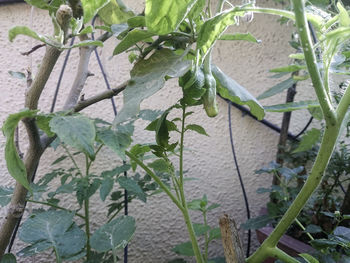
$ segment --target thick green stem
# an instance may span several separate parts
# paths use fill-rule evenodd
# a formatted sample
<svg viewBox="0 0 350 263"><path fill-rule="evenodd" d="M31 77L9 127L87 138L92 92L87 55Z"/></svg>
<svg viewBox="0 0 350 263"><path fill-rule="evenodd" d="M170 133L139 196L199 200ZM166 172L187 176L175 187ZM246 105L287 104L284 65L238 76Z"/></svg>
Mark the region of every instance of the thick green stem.
<svg viewBox="0 0 350 263"><path fill-rule="evenodd" d="M310 174L305 184L299 193L296 198L274 230L270 235L253 255L247 259L247 262L252 263L256 262L257 263L271 255L266 254L264 250L267 250L275 247L284 233L293 222L305 204L319 184L322 178L325 169L333 151L339 130L338 126L331 126L326 128L318 155L313 166Z"/></svg>

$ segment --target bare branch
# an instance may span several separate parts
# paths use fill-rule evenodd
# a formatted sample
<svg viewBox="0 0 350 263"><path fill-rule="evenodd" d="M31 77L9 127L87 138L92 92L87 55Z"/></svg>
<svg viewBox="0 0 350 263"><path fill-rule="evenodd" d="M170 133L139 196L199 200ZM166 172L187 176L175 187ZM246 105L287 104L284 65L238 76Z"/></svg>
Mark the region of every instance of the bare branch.
<svg viewBox="0 0 350 263"><path fill-rule="evenodd" d="M45 46L47 44L39 44L35 46L30 50L26 52L21 52L21 55L27 56L29 55L38 49Z"/></svg>

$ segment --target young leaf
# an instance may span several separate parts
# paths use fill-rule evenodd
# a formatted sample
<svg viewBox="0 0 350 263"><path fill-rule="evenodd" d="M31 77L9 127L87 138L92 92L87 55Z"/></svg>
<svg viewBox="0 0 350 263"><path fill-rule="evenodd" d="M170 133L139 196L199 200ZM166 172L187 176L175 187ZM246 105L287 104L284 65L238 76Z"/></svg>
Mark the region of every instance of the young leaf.
<svg viewBox="0 0 350 263"><path fill-rule="evenodd" d="M145 17L143 16L138 15L128 19L127 21L127 25L131 28L141 27L145 27L146 26Z"/></svg>
<svg viewBox="0 0 350 263"><path fill-rule="evenodd" d="M105 24L111 25L124 23L130 18L134 16L134 15L133 11L126 7L124 3L120 0L110 0L109 3L99 10L98 13L99 17L102 19Z"/></svg>
<svg viewBox="0 0 350 263"><path fill-rule="evenodd" d="M26 75L24 73L20 72L8 71L9 74L13 77L19 79L25 79L26 77Z"/></svg>
<svg viewBox="0 0 350 263"><path fill-rule="evenodd" d="M56 134L55 133L51 131L49 124L52 118L52 116L48 115L38 115L36 118L37 121L36 122L38 127L43 131L50 137L52 137Z"/></svg>
<svg viewBox="0 0 350 263"><path fill-rule="evenodd" d="M84 16L84 24L88 22L96 15L98 11L110 2L110 0L81 0L82 8L83 6Z"/></svg>
<svg viewBox="0 0 350 263"><path fill-rule="evenodd" d="M249 33L235 33L233 34L225 34L220 37L219 36L219 40L242 40L254 43L259 43L262 41L257 39L254 36Z"/></svg>
<svg viewBox="0 0 350 263"><path fill-rule="evenodd" d="M204 128L201 126L194 124L190 124L186 126L186 130L191 130L195 131L200 134L207 136L209 136L206 132Z"/></svg>
<svg viewBox="0 0 350 263"><path fill-rule="evenodd" d="M113 188L114 181L113 178L109 177L105 177L107 178L104 178L101 184L100 191L100 197L102 201L105 201L106 198L109 194Z"/></svg>
<svg viewBox="0 0 350 263"><path fill-rule="evenodd" d="M310 101L289 102L291 103L280 104L268 106L264 106L264 109L269 112L286 112L298 110L303 109L307 109L312 108L319 107L319 103L316 101L312 101L308 100Z"/></svg>
<svg viewBox="0 0 350 263"><path fill-rule="evenodd" d="M194 233L195 231L196 236L200 236L203 235L210 230L210 226L202 224L197 223L193 223Z"/></svg>
<svg viewBox="0 0 350 263"><path fill-rule="evenodd" d="M235 16L236 15L231 9L220 13L213 17L205 21L200 30L197 41L197 50L201 51L203 58L205 57L207 53L224 31L226 30L227 26L232 25L236 23ZM241 13L244 14L244 12Z"/></svg>
<svg viewBox="0 0 350 263"><path fill-rule="evenodd" d="M0 263L16 263L17 261L16 262L16 257L11 253L6 253L8 254L4 254L2 259Z"/></svg>
<svg viewBox="0 0 350 263"><path fill-rule="evenodd" d="M3 207L10 203L13 192L13 188L8 187L0 186L0 206Z"/></svg>
<svg viewBox="0 0 350 263"><path fill-rule="evenodd" d="M128 32L126 36L123 39L116 47L113 52L113 55L117 55L123 52L131 47L140 41L147 39L150 37L154 36L154 33L149 32L149 31L138 29L137 28Z"/></svg>
<svg viewBox="0 0 350 263"><path fill-rule="evenodd" d="M12 28L9 31L8 35L10 42L14 42L12 41L19 35L24 35L28 36L45 43L45 38L32 30L25 26L16 26Z"/></svg>
<svg viewBox="0 0 350 263"><path fill-rule="evenodd" d="M103 47L103 42L102 42L98 40L85 40L83 41L82 41L78 43L71 46L65 46L61 48L64 49L70 49L78 47L89 46L96 46Z"/></svg>
<svg viewBox="0 0 350 263"><path fill-rule="evenodd" d="M30 249L19 251L18 256L28 256L33 254L53 247L60 258L67 258L80 252L84 247L86 238L85 234L78 226L74 224L73 219L74 214L66 211L58 211L51 210L39 213L32 217L31 217L24 222L19 231L19 238L23 241L31 244Z"/></svg>
<svg viewBox="0 0 350 263"><path fill-rule="evenodd" d="M169 172L169 166L168 162L163 159L158 159L154 161L153 162L148 164L149 167L153 169L155 170L153 171L160 172Z"/></svg>
<svg viewBox="0 0 350 263"><path fill-rule="evenodd" d="M177 245L171 250L177 254L187 256L194 256L194 252L193 250L192 243L190 242L186 242Z"/></svg>
<svg viewBox="0 0 350 263"><path fill-rule="evenodd" d="M116 153L122 160L126 160L125 151L130 145L132 140L131 139L130 135L124 133L120 133L113 131L109 129L104 129L106 130L98 130L97 133L97 139Z"/></svg>
<svg viewBox="0 0 350 263"><path fill-rule="evenodd" d="M57 116L53 117L49 124L52 131L55 132L62 142L75 148L85 153L92 159L94 159L95 152L93 146L95 139L96 134L95 127L93 121L88 118L81 115L75 116Z"/></svg>
<svg viewBox="0 0 350 263"><path fill-rule="evenodd" d="M303 135L303 136L300 143L297 148L292 152L295 153L306 151L310 149L318 142L321 135L321 131L319 129L313 128L309 131L305 133L307 134Z"/></svg>
<svg viewBox="0 0 350 263"><path fill-rule="evenodd" d="M257 97L258 100L264 99L275 95L293 86L296 82L292 77L290 78L288 78L288 79L281 82L272 87Z"/></svg>
<svg viewBox="0 0 350 263"><path fill-rule="evenodd" d="M21 184L30 191L30 186L28 182L27 177L26 169L22 160L18 155L15 144L14 140L14 136L15 130L20 120L24 118L28 118L35 117L37 111L25 110L18 113L12 114L8 116L3 125L2 130L6 138L5 154L5 158L8 170L10 174L15 180Z"/></svg>
<svg viewBox="0 0 350 263"><path fill-rule="evenodd" d="M176 30L182 21L186 16L191 9L196 0L175 0L171 1L157 0L146 0L145 17L147 27L149 31L153 32L158 35L164 35Z"/></svg>
<svg viewBox="0 0 350 263"><path fill-rule="evenodd" d="M215 239L220 239L221 237L221 229L219 228L214 228L210 230L209 235L209 241L211 241Z"/></svg>
<svg viewBox="0 0 350 263"><path fill-rule="evenodd" d="M138 198L144 202L148 201L147 200L147 196L146 195L142 189L137 183L137 182L129 177L120 176L117 181L120 185L121 188L125 189L129 192L135 194Z"/></svg>
<svg viewBox="0 0 350 263"><path fill-rule="evenodd" d="M131 78L124 92L124 106L114 121L114 125L125 121L129 118L137 115L139 111L139 106L141 102L161 89L165 83L165 77L170 77L172 78L182 76L187 71L190 66L190 62L183 60L182 56L177 55L168 49L164 48L165 49L158 50L148 59L137 62L131 72Z"/></svg>
<svg viewBox="0 0 350 263"><path fill-rule="evenodd" d="M271 69L270 72L277 73L287 72L290 73L304 69L306 69L306 66L304 65L297 65L293 64L293 65Z"/></svg>
<svg viewBox="0 0 350 263"><path fill-rule="evenodd" d="M212 70L213 75L217 81L217 89L219 94L223 97L230 100L235 103L241 105L247 105L250 109L251 113L260 120L264 118L265 112L264 114L264 109L256 99L244 88L235 81L222 72L219 68L213 65Z"/></svg>
<svg viewBox="0 0 350 263"><path fill-rule="evenodd" d="M310 234L314 233L318 233L322 232L322 228L320 226L312 224L308 225L307 225L305 229L305 232L312 233Z"/></svg>
<svg viewBox="0 0 350 263"><path fill-rule="evenodd" d="M125 247L131 239L135 231L136 226L135 225L135 219L130 216L121 216L106 224L102 226L94 232L91 238L91 247L98 252L105 252L117 249L121 247Z"/></svg>
<svg viewBox="0 0 350 263"><path fill-rule="evenodd" d="M337 3L337 7L339 11L339 20L340 26L347 27L349 27L350 25L350 18L348 12L344 7L340 1L338 2Z"/></svg>

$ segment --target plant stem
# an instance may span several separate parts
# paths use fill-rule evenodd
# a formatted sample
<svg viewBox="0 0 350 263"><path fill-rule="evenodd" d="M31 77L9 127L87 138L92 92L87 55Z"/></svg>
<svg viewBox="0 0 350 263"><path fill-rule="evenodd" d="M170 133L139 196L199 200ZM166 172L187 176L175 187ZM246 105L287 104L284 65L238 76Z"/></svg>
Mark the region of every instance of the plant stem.
<svg viewBox="0 0 350 263"><path fill-rule="evenodd" d="M298 226L304 231L306 230L306 229L300 221L296 218L295 217L295 221ZM310 233L306 232L307 236L311 239L309 240L314 240L314 239Z"/></svg>
<svg viewBox="0 0 350 263"><path fill-rule="evenodd" d="M153 173L142 161L138 159L135 155L128 151L125 151L126 155L132 160L138 164L146 173L152 177L152 178L160 187L170 198L177 207L178 207L182 212L184 208L182 205L171 192L169 188L162 182L160 178Z"/></svg>
<svg viewBox="0 0 350 263"><path fill-rule="evenodd" d="M68 155L68 156L71 160L76 169L79 171L80 175L82 175L82 173L74 158L70 152L69 151L67 147L62 143L63 144L61 144L65 151Z"/></svg>
<svg viewBox="0 0 350 263"><path fill-rule="evenodd" d="M180 186L179 190L183 208L183 210L182 210L184 218L190 238L192 245L193 250L196 258L197 263L203 263L205 262L202 255L198 244L190 217L184 192L183 168L183 154L184 142L185 126L186 110L186 106L182 104L182 125L181 129L180 146L179 168L180 180Z"/></svg>
<svg viewBox="0 0 350 263"><path fill-rule="evenodd" d="M209 242L208 231L206 231L205 234L205 248L204 261L207 262L208 258L208 250ZM203 216L205 228L208 226L207 221L207 213L205 210L203 213Z"/></svg>
<svg viewBox="0 0 350 263"><path fill-rule="evenodd" d="M283 251L278 248L272 248L270 252L274 257L286 263L300 263L299 261L292 257L287 254Z"/></svg>
<svg viewBox="0 0 350 263"><path fill-rule="evenodd" d="M70 212L74 212L76 216L80 217L80 218L84 219L86 218L82 215L73 211L60 206L55 205L50 203L40 201L30 200L26 200L27 202L39 204L46 205L52 207L56 209L62 210Z"/></svg>
<svg viewBox="0 0 350 263"><path fill-rule="evenodd" d="M86 197L84 201L84 205L85 221L85 227L87 239L86 242L86 248L87 252L86 253L87 260L88 262L91 256L90 236L90 232L89 213L89 197ZM91 163L89 160L87 155L85 155L86 163L86 177L88 181L89 174L89 170Z"/></svg>

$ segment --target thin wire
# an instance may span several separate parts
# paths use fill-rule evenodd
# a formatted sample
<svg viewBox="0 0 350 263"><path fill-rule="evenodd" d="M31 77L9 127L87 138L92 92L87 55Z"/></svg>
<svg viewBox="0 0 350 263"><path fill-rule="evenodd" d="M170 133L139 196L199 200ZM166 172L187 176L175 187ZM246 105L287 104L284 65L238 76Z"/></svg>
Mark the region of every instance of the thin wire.
<svg viewBox="0 0 350 263"><path fill-rule="evenodd" d="M295 139L296 139L302 135L308 128L312 122L313 121L313 117L310 117L310 118L308 122L304 128L296 135L295 134Z"/></svg>
<svg viewBox="0 0 350 263"><path fill-rule="evenodd" d="M246 208L247 218L249 221L250 217L250 210L248 200L242 177L240 171L236 154L234 145L232 129L231 112L231 108L232 102L228 102L228 114L229 128L230 140L233 157L235 164L237 173L240 183L242 190L243 195ZM246 257L249 257L250 253L251 234L251 230L249 228L248 233L248 239L247 244Z"/></svg>

